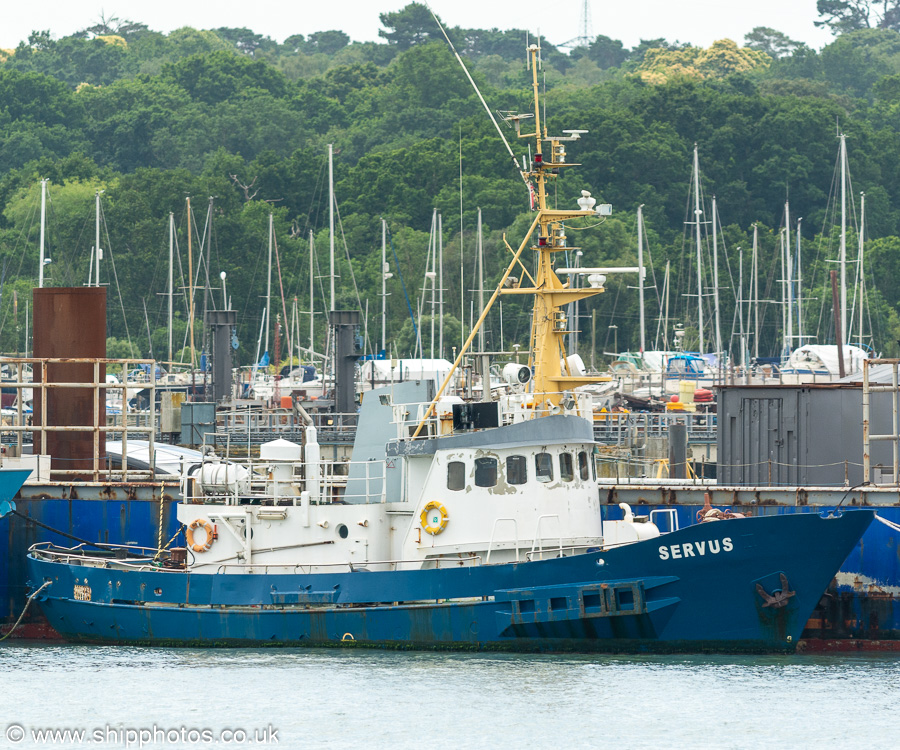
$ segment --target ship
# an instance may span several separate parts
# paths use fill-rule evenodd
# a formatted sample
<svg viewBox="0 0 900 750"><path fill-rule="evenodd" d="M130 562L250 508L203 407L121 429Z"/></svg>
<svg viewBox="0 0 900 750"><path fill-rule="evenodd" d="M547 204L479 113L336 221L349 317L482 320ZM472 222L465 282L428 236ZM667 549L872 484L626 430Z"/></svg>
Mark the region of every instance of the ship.
<svg viewBox="0 0 900 750"><path fill-rule="evenodd" d="M363 400L351 462L339 468L324 460L314 425L307 428L303 446L279 439L261 447L259 462L241 470L210 456L193 476L183 478L177 517L184 530L185 546L148 548L95 544L62 548L46 541L32 546L26 558L32 595L54 630L71 641L163 645L337 645L512 650L791 651L826 587L876 515L870 510L772 517L704 516L692 525L674 529L665 512L639 516L624 504L621 519L603 519L597 481L590 395L575 390L599 380L570 370L565 355L566 305L603 292L604 274L627 269L580 269L589 283L575 288L560 280L553 260L566 250L565 224L607 216L611 210L583 190L576 209L548 208L548 187L569 163L565 146L587 131L572 130L553 137L541 123L538 80L539 46L528 45L533 87L533 130L520 132L526 116L511 116L520 138L531 139L532 157L519 171L533 202L534 220L452 366L458 368L493 302L502 294L533 296L530 362L521 368L520 389L495 401L467 402L445 393L454 371L439 385L417 380L370 391ZM513 283L510 277L527 248L535 253L536 269Z"/></svg>

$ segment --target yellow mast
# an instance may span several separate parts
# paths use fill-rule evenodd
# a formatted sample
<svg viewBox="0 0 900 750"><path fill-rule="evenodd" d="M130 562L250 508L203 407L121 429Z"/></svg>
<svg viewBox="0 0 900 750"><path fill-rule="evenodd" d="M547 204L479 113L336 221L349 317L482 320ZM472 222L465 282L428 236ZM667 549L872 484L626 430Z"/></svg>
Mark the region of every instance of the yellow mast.
<svg viewBox="0 0 900 750"><path fill-rule="evenodd" d="M578 140L581 131L567 131L569 136L547 137L546 126L541 130L537 68L539 47L533 44L528 47L533 78L535 131L518 137L535 139L535 157L529 169L521 173L531 190L536 182L535 200L536 216L492 296L462 347L454 363L411 437L418 437L465 355L499 294L530 294L535 296L531 336L531 362L534 368L533 388L535 416L549 414L559 405L564 391L581 386L610 381L609 377L572 376L569 372L563 375L561 361L565 356L564 338L569 331L563 306L604 292L602 286L571 290L568 282L563 284L553 270L553 253L573 249L565 244L564 221L598 216L593 209L594 199L584 192L579 204L586 207L582 210L552 210L547 208L546 193L547 181L556 178L561 168L578 165L566 163L563 141ZM507 288L506 283L536 231L538 235L538 243L531 248L538 253L538 268L531 287L518 286ZM544 139L550 143L550 160L544 160L542 146ZM518 130L522 116L511 116Z"/></svg>
<svg viewBox="0 0 900 750"><path fill-rule="evenodd" d="M534 368L533 389L535 414L546 413L558 406L564 391L584 385L609 381L607 377L573 376L563 372L561 362L565 357L564 338L569 331L564 306L603 292L603 287L571 289L569 282L562 283L553 269L553 253L575 249L566 245L564 222L571 219L596 216L593 210L552 210L547 208L547 181L557 177L561 168L577 165L566 163L564 140L575 140L580 136L577 132L569 136L547 137L546 123L541 128L538 74L539 45L533 44L528 47L533 78L535 130L531 133L519 133L519 138L535 138L535 154L533 163L525 175L536 187L538 242L533 248L538 254L538 267L533 286L501 289L501 294L531 294L535 295L531 340L531 358ZM544 159L542 141L549 141L549 159ZM588 197L590 207L595 202Z"/></svg>

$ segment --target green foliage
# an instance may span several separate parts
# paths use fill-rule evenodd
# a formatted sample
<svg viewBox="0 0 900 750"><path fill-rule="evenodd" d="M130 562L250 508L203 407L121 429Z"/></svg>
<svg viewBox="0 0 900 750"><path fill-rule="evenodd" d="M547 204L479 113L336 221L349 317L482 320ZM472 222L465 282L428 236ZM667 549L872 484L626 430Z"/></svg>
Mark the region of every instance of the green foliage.
<svg viewBox="0 0 900 750"><path fill-rule="evenodd" d="M900 31L900 0L817 0L817 10L822 20L814 22L816 26L828 26L835 35L867 28L879 28Z"/></svg>
<svg viewBox="0 0 900 750"><path fill-rule="evenodd" d="M425 353L430 353L430 292L423 288L433 210L443 216L445 315L445 357L468 329L475 278L475 225L481 208L489 289L510 258L502 237L517 248L532 218L522 181L425 5L414 3L382 17L384 42L359 43L336 30L290 35L281 43L244 28L180 29L167 35L113 16L63 40L37 30L11 54L0 55L0 260L6 264L0 308L0 344L5 352L24 348L24 303L37 270L39 180L49 179L48 284L85 284L94 236L94 192L104 190L101 282L109 285L109 332L116 352L167 357L168 214L174 214L176 240L174 356L187 345L187 196L192 196L192 263L200 288L195 297L195 342L203 350L202 310L221 303L221 270L239 316L239 363L255 358L265 294L270 212L278 248L272 310L290 321L296 296L302 345L308 337L310 231L315 239L315 347L323 349L329 264L326 146L334 144L337 205L336 260L338 307L369 309L369 339L380 341L381 217L389 222L388 338L399 356L410 356L416 344L408 308L422 315ZM866 191L869 263L879 271L870 286L876 341L900 339L900 244L900 36L890 24L890 3L841 2L828 7L850 25L819 53L766 26L752 30L743 49L725 39L704 50L664 39L644 40L632 49L603 35L567 56L542 39L549 132L576 127L590 131L570 147L569 159L582 164L552 182L551 201L571 207L583 188L616 207L614 216L591 230L567 227L569 242L582 248L584 263L636 265L634 209L643 203L657 286L648 295L648 320L658 316L664 263L671 262L671 320L690 321L691 300L681 295L697 283L684 226L693 144L699 143L705 194L717 196L725 246L722 273L737 273L737 247L744 247L747 274L751 224L760 223L761 296L780 295L779 232L785 196L790 196L792 217L802 216L809 263L804 274L810 324L830 292L823 281L835 242L828 199L836 153L835 122L848 136L854 193ZM447 28L493 110L528 111L531 104L530 74L523 65L526 30ZM632 278L612 277L601 295L582 308L582 346L589 336L589 315L596 310L600 351L612 323L622 349L636 346L638 313ZM524 301L506 297L501 342L499 308L488 317L487 334L491 349L526 344L530 325ZM781 318L770 307L762 320L765 353L777 346ZM735 316L734 278L721 282L723 322ZM519 162L528 149L510 137Z"/></svg>
<svg viewBox="0 0 900 750"><path fill-rule="evenodd" d="M768 27L755 27L752 31L745 35L745 41L748 48L763 52L776 59L789 55L803 46L800 42L791 39L783 33Z"/></svg>
<svg viewBox="0 0 900 750"><path fill-rule="evenodd" d="M379 31L379 35L400 50L406 50L415 45L419 45L440 39L440 33L435 24L427 7L420 3L412 2L399 11L378 14L382 24L386 28Z"/></svg>

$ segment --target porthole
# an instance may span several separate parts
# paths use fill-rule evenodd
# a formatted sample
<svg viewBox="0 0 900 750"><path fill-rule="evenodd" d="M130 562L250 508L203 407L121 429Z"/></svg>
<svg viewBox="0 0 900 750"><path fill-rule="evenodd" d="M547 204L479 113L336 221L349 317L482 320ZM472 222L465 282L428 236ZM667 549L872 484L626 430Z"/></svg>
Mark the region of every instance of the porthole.
<svg viewBox="0 0 900 750"><path fill-rule="evenodd" d="M349 533L348 527L344 524L337 524L336 530L338 535L341 539L345 539L348 537Z"/></svg>

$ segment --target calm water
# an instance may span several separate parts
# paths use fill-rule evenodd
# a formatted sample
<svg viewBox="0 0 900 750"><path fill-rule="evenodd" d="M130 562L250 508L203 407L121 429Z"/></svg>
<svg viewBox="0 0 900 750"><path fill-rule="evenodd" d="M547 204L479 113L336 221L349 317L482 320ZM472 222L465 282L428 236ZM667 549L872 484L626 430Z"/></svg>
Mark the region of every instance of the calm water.
<svg viewBox="0 0 900 750"><path fill-rule="evenodd" d="M324 650L193 650L21 645L0 647L0 747L140 747L139 730L157 730L157 742L144 740L144 748L223 747L222 729L238 730L237 739L229 747L260 746L272 726L278 739L264 746L298 748L592 748L867 748L897 746L900 708L900 658L847 656L709 657L538 656L412 653ZM35 741L33 731L49 728L87 730L85 741ZM175 739L179 731L208 730L219 743L200 740L196 734ZM88 742L95 730L104 731L103 742Z"/></svg>

